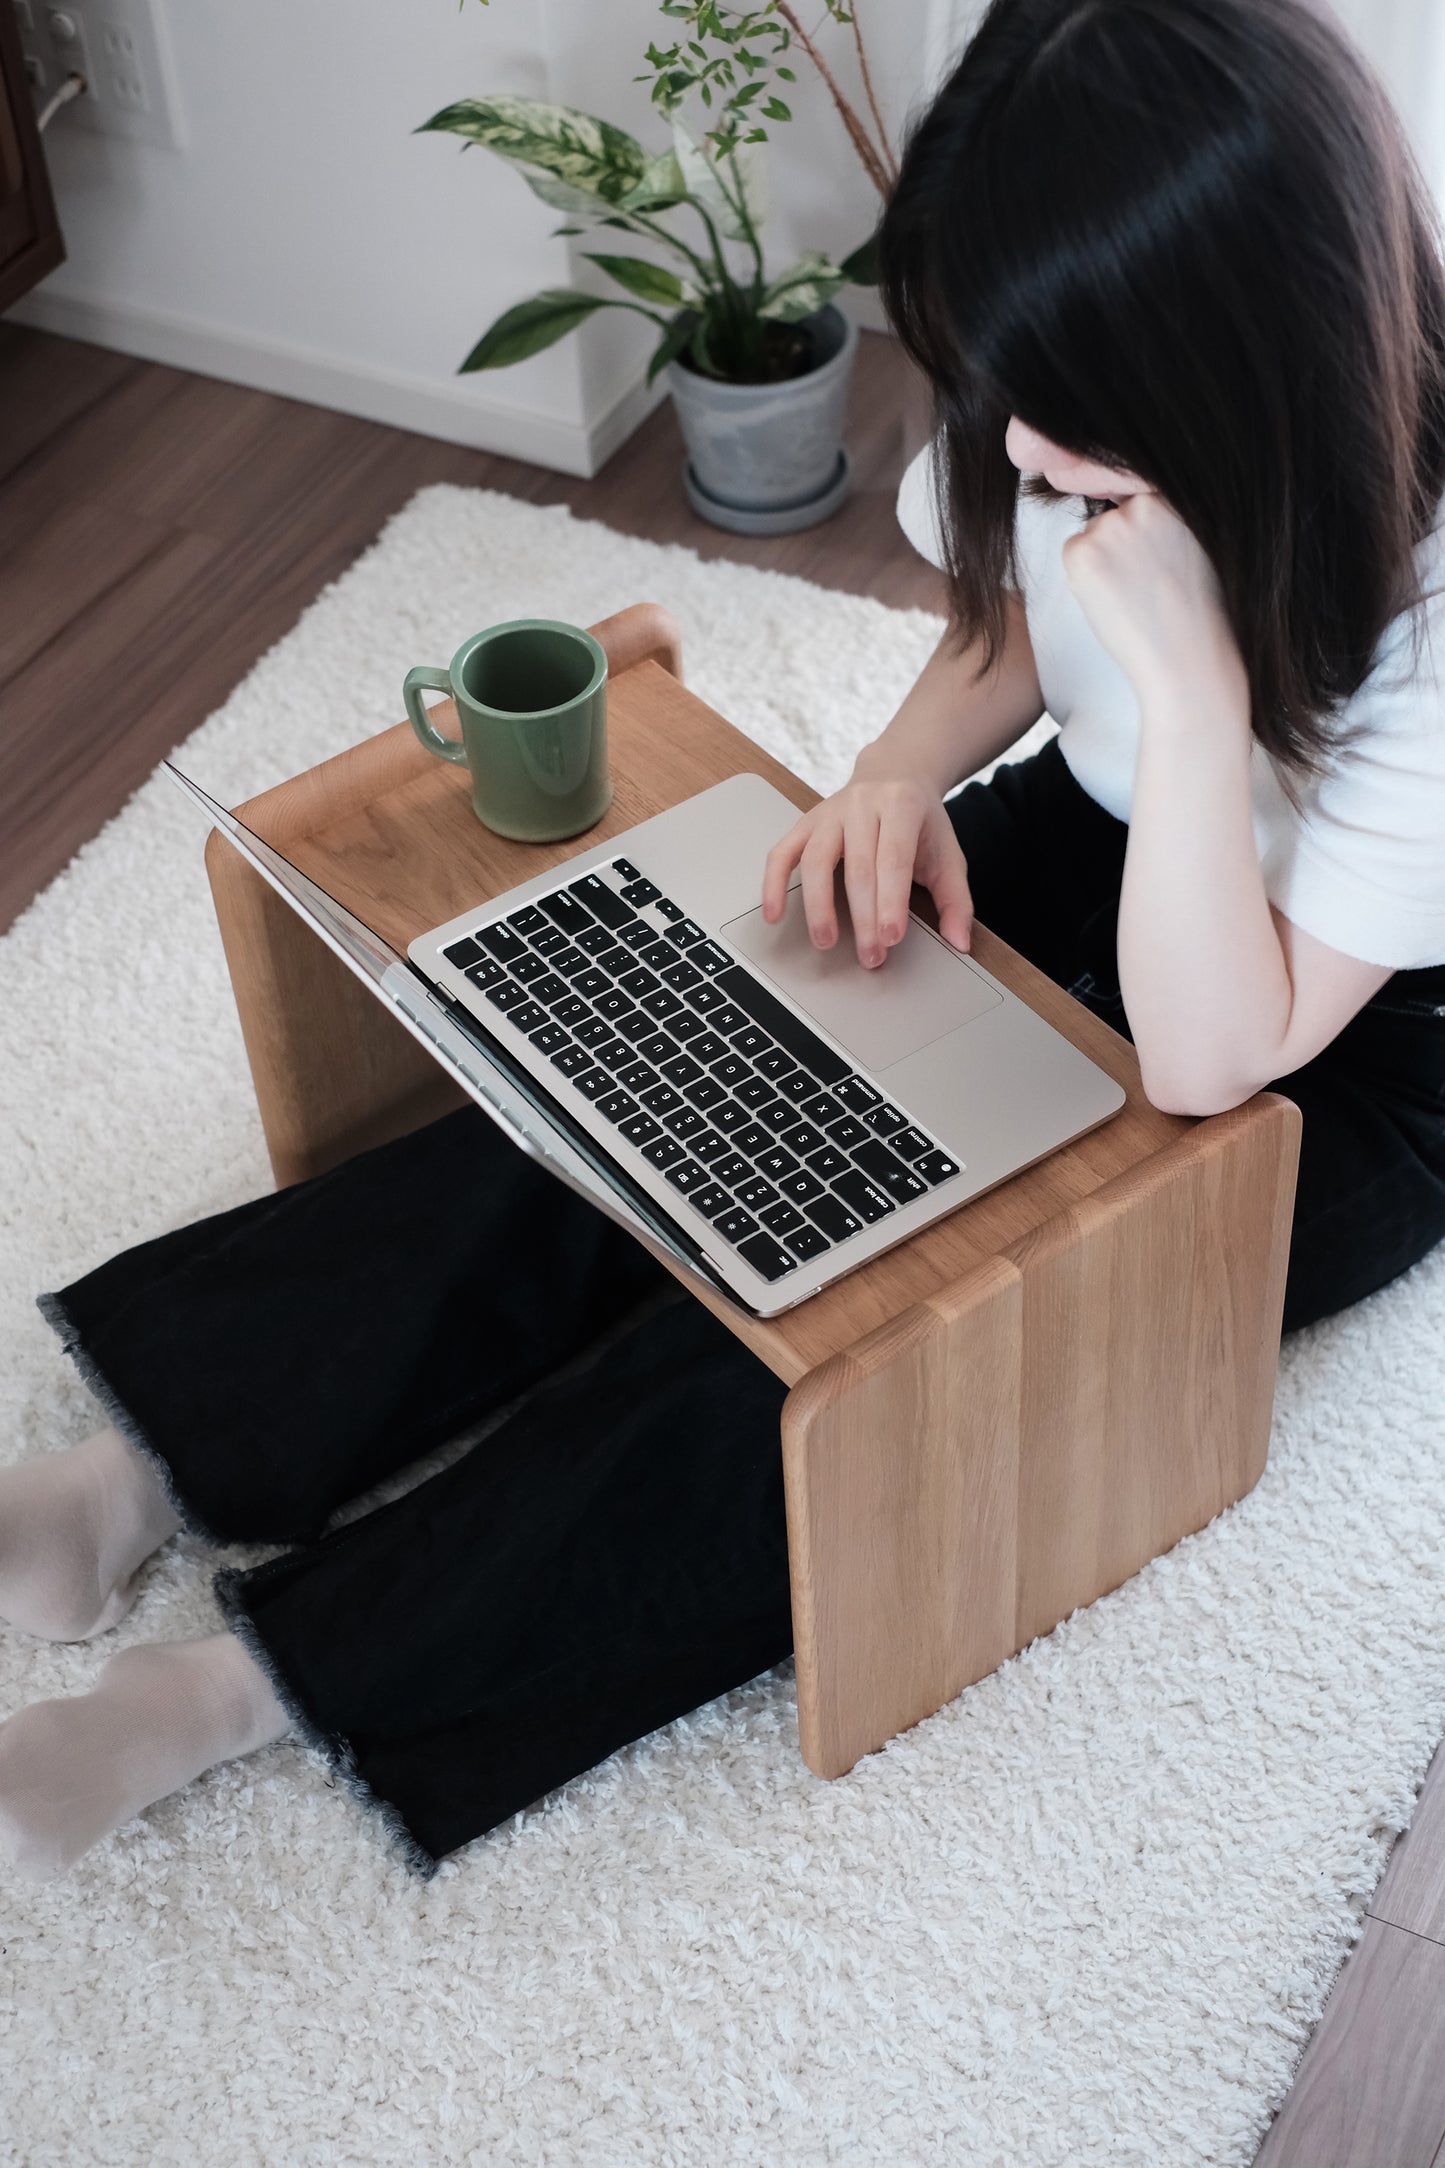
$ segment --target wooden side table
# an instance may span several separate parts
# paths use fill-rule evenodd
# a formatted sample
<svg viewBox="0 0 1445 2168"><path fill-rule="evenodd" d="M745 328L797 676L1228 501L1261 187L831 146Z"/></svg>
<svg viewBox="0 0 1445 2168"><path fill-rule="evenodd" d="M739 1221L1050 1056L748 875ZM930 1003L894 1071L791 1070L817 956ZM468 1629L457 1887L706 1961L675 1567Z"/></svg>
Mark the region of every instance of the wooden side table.
<svg viewBox="0 0 1445 2168"><path fill-rule="evenodd" d="M978 958L1124 1086L1128 1103L1117 1117L776 1320L752 1320L715 1298L715 1313L791 1388L782 1419L802 1754L820 1775L836 1776L1247 1493L1266 1463L1301 1117L1275 1093L1203 1122L1164 1115L1143 1098L1133 1047L980 926ZM733 773L753 769L804 809L817 795L682 687L677 627L664 609L642 604L594 628L609 653L613 806L589 836L559 845L522 845L491 835L472 815L465 772L428 757L402 724L240 807L246 821L404 952L414 936ZM207 863L277 1183L296 1181L464 1103L442 1071L218 835Z"/></svg>

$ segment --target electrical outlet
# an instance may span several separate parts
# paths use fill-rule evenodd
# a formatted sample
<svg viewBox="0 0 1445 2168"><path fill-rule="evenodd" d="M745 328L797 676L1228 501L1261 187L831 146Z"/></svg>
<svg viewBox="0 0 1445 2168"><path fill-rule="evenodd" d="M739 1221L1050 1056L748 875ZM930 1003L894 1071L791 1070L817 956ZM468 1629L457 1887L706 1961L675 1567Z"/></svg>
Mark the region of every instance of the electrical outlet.
<svg viewBox="0 0 1445 2168"><path fill-rule="evenodd" d="M183 140L175 81L159 0L15 0L28 76L38 98L41 79L54 86L74 71L85 75L88 92L60 110L52 124L57 132L77 127L169 148L181 148Z"/></svg>

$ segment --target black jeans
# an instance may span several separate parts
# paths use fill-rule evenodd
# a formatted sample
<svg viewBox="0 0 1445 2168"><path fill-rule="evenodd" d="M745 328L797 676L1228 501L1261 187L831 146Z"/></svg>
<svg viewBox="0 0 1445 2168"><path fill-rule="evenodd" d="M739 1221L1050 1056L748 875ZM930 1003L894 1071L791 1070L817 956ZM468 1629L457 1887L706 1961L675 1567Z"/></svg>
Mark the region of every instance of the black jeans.
<svg viewBox="0 0 1445 2168"><path fill-rule="evenodd" d="M470 1108L320 1177L124 1252L43 1305L123 1430L155 1459L188 1525L220 1542L266 1540L293 1546L266 1565L217 1577L224 1613L266 1668L301 1731L357 1781L421 1870L610 1753L779 1661L792 1646L778 1423L784 1388L625 1234L535 1168ZM1445 971L1398 975L1327 1053L1283 1084L1304 1109L1303 1159L1285 1321L1299 1325L1392 1279L1445 1233ZM952 801L980 917L1121 1030L1114 938L1126 829L1087 799L1053 747ZM464 1456L390 1503L327 1532L339 1506L539 1387ZM614 1335L589 1368L554 1377L602 1333Z"/></svg>

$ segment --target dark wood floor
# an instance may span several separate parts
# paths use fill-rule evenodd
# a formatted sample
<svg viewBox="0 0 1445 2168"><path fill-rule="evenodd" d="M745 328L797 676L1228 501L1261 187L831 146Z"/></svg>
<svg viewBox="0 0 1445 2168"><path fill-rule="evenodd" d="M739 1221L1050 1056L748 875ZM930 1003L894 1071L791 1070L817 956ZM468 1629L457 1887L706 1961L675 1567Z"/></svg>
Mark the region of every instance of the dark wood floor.
<svg viewBox="0 0 1445 2168"><path fill-rule="evenodd" d="M816 531L764 543L727 536L692 518L680 486L680 445L670 408L660 409L596 479L585 482L0 323L0 928L4 927L176 744L223 699L254 662L417 488L437 480L491 487L540 503L562 502L617 529L787 571L892 603L941 607L938 578L905 543L893 520L892 495L922 419L896 350L882 338L863 338L848 425L857 488L845 510ZM1303 2063L1296 2084L1259 2157L1259 2168L1445 2168L1445 1750L1440 1754Z"/></svg>
<svg viewBox="0 0 1445 2168"><path fill-rule="evenodd" d="M844 509L821 529L763 542L725 535L693 517L680 486L681 447L670 403L659 409L598 477L585 481L0 323L0 930L208 712L418 487L440 481L490 487L540 503L564 503L613 527L902 603L938 606L938 578L901 539L892 510L911 402L897 348L879 335L862 338L848 424L857 487Z"/></svg>

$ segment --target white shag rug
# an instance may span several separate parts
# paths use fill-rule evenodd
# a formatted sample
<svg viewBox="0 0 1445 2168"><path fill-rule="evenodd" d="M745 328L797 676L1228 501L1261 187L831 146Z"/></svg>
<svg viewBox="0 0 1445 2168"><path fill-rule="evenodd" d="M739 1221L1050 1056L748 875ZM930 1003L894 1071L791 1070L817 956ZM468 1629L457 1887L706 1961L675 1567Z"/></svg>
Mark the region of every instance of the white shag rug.
<svg viewBox="0 0 1445 2168"><path fill-rule="evenodd" d="M35 2168L547 2163L547 2168L802 2168L842 2162L901 2168L1245 2168L1279 2099L1445 1722L1445 1250L1380 1296L1285 1346L1269 1472L1250 1499L836 1784L811 1777L797 1756L788 1668L632 1748L417 1884L321 1766L292 1744L225 1768L130 1826L57 1887L0 1892L0 2161ZM119 1246L262 1189L269 1179L190 808L155 777L0 942L1 1458L77 1441L97 1415L31 1304ZM489 493L425 490L186 745L185 766L233 802L394 720L405 666L444 658L478 624L533 612L589 622L642 597L677 610L692 687L821 787L839 782L935 642L934 619L618 535ZM160 1555L131 1619L105 1643L55 1649L0 1632L0 1711L85 1687L113 1646L213 1630L209 1555L186 1541Z"/></svg>

